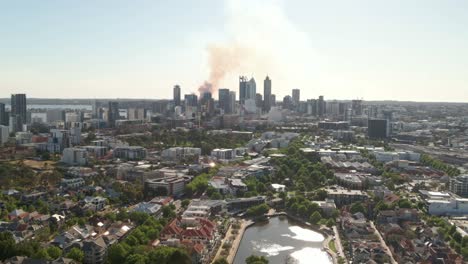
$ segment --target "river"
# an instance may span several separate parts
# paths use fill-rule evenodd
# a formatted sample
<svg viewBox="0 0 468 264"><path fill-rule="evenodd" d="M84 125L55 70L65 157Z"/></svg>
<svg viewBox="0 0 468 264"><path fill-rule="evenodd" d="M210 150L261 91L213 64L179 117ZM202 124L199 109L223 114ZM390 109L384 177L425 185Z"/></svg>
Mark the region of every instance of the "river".
<svg viewBox="0 0 468 264"><path fill-rule="evenodd" d="M236 255L234 259L234 264L244 264L247 257L253 254L267 257L270 264L303 264L307 263L320 264L328 264L332 263L331 257L326 252L322 250L322 242L325 240L323 235L300 225L300 224L284 216L272 217L268 222L257 223L250 227L246 230L240 244Z"/></svg>

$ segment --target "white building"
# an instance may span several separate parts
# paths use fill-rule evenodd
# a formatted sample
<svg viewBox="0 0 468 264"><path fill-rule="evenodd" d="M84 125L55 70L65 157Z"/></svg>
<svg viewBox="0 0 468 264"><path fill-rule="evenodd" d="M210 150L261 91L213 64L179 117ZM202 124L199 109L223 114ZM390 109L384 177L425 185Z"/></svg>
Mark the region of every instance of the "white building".
<svg viewBox="0 0 468 264"><path fill-rule="evenodd" d="M82 166L87 164L88 160L87 156L87 152L85 149L77 148L68 148L64 149L61 161L62 162L68 165L76 166L77 165Z"/></svg>
<svg viewBox="0 0 468 264"><path fill-rule="evenodd" d="M70 138L71 144L76 145L82 144L81 143L81 128L79 127L74 127L70 129Z"/></svg>
<svg viewBox="0 0 468 264"><path fill-rule="evenodd" d="M236 159L237 155L236 154L236 150L234 149L215 149L211 152L211 156L219 160L231 160Z"/></svg>
<svg viewBox="0 0 468 264"><path fill-rule="evenodd" d="M161 152L161 158L164 160L175 161L179 161L185 159L193 159L198 160L198 159L201 154L201 148L181 147L174 147L172 148L166 149Z"/></svg>
<svg viewBox="0 0 468 264"><path fill-rule="evenodd" d="M428 210L429 214L433 215L437 215L442 216L440 215L451 216L461 216L468 215L468 199L464 198L448 198L450 199L429 200L427 201L428 205Z"/></svg>

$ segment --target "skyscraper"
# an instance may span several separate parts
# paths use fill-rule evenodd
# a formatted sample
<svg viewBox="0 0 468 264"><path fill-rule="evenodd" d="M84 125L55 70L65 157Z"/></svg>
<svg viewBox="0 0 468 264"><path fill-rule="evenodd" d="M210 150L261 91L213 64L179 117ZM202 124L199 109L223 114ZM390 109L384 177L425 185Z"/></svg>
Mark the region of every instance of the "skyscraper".
<svg viewBox="0 0 468 264"><path fill-rule="evenodd" d="M264 81L264 85L263 104L263 111L265 112L269 112L271 108L272 104L271 99L271 81L268 75Z"/></svg>
<svg viewBox="0 0 468 264"><path fill-rule="evenodd" d="M326 111L326 104L324 100L324 96L319 96L318 103L318 115L321 116L325 115Z"/></svg>
<svg viewBox="0 0 468 264"><path fill-rule="evenodd" d="M245 101L246 97L247 83L248 83L247 79L248 78L244 76L240 76L239 79L239 101L241 105L243 105Z"/></svg>
<svg viewBox="0 0 468 264"><path fill-rule="evenodd" d="M257 93L255 99L256 105L257 107L261 107L263 104L263 99L261 94L259 93Z"/></svg>
<svg viewBox="0 0 468 264"><path fill-rule="evenodd" d="M363 114L362 107L362 100L352 100L352 106L353 114L357 116L359 116Z"/></svg>
<svg viewBox="0 0 468 264"><path fill-rule="evenodd" d="M229 113L234 114L232 113L236 113L236 92L234 91L230 91L229 96L230 105L229 103L230 108Z"/></svg>
<svg viewBox="0 0 468 264"><path fill-rule="evenodd" d="M25 123L27 119L27 108L26 95L24 94L12 94L11 97L11 115L19 116L20 117L22 122Z"/></svg>
<svg viewBox="0 0 468 264"><path fill-rule="evenodd" d="M116 120L118 120L120 119L119 106L118 102L109 101L108 114L108 122L110 127L115 127Z"/></svg>
<svg viewBox="0 0 468 264"><path fill-rule="evenodd" d="M174 105L176 106L180 106L181 104L181 89L179 85L175 85L173 89L173 97Z"/></svg>
<svg viewBox="0 0 468 264"><path fill-rule="evenodd" d="M256 99L256 83L253 77L248 81L246 91L246 98L244 99Z"/></svg>
<svg viewBox="0 0 468 264"><path fill-rule="evenodd" d="M299 105L300 99L300 89L293 89L292 92L292 99L293 103L295 106Z"/></svg>
<svg viewBox="0 0 468 264"><path fill-rule="evenodd" d="M222 109L223 109L224 113L230 113L230 93L229 89L219 89L218 93L219 99L218 98L219 108Z"/></svg>
<svg viewBox="0 0 468 264"><path fill-rule="evenodd" d="M4 126L8 125L8 120L6 119L6 115L5 104L1 103L0 104L0 125L4 125Z"/></svg>
<svg viewBox="0 0 468 264"><path fill-rule="evenodd" d="M185 106L188 107L197 107L198 105L198 99L197 95L193 94L187 94L185 95L184 96Z"/></svg>

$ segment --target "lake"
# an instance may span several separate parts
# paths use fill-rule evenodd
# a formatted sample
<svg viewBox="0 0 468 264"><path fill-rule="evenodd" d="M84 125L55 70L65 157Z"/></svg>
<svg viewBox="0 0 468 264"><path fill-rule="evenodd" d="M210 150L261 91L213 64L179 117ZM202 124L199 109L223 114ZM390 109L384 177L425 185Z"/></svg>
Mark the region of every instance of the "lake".
<svg viewBox="0 0 468 264"><path fill-rule="evenodd" d="M325 237L321 234L305 227L285 216L272 217L268 222L257 223L250 227L246 230L240 244L236 255L234 259L234 264L244 264L247 257L253 254L267 257L270 264L279 264L283 263L292 264L303 264L307 263L320 264L332 264L331 258L326 252L322 250L322 243Z"/></svg>

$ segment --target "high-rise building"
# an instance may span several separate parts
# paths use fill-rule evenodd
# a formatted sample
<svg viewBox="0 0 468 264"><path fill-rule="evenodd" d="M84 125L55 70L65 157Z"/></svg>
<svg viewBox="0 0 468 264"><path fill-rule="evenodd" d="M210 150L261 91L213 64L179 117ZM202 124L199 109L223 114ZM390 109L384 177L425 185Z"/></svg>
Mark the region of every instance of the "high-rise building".
<svg viewBox="0 0 468 264"><path fill-rule="evenodd" d="M294 105L297 106L299 104L300 100L300 89L292 89L292 100Z"/></svg>
<svg viewBox="0 0 468 264"><path fill-rule="evenodd" d="M270 98L272 98L270 100L271 106L276 106L276 95L275 94L271 94Z"/></svg>
<svg viewBox="0 0 468 264"><path fill-rule="evenodd" d="M283 109L292 109L293 106L292 97L288 95L286 95L283 99Z"/></svg>
<svg viewBox="0 0 468 264"><path fill-rule="evenodd" d="M219 89L218 92L219 99L218 100L220 110L221 108L224 112L225 113L230 113L230 93L229 89Z"/></svg>
<svg viewBox="0 0 468 264"><path fill-rule="evenodd" d="M318 104L316 99L311 99L307 100L307 113L308 115L317 116L318 112Z"/></svg>
<svg viewBox="0 0 468 264"><path fill-rule="evenodd" d="M264 96L263 105L263 111L265 112L269 112L271 108L272 104L271 99L272 99L271 88L271 81L268 75L264 81L264 91L263 98Z"/></svg>
<svg viewBox="0 0 468 264"><path fill-rule="evenodd" d="M0 103L0 125L2 125L7 126L8 124L7 116L6 112L5 105L6 104Z"/></svg>
<svg viewBox="0 0 468 264"><path fill-rule="evenodd" d="M179 85L175 85L173 89L173 97L174 105L176 106L180 106L181 104L181 89Z"/></svg>
<svg viewBox="0 0 468 264"><path fill-rule="evenodd" d="M229 113L236 113L236 92L234 91L230 91L229 96L230 105L229 103L230 109Z"/></svg>
<svg viewBox="0 0 468 264"><path fill-rule="evenodd" d="M14 130L16 131L21 131L24 123L25 125L27 122L27 108L26 95L24 94L12 94L11 97L11 111L10 115L15 117L16 122L16 126L18 127Z"/></svg>
<svg viewBox="0 0 468 264"><path fill-rule="evenodd" d="M468 175L462 175L460 176L454 177L450 179L449 186L449 190L454 193L463 197L468 197Z"/></svg>
<svg viewBox="0 0 468 264"><path fill-rule="evenodd" d="M243 105L245 101L246 97L247 87L248 84L247 77L244 76L240 76L239 79L239 101L241 105Z"/></svg>
<svg viewBox="0 0 468 264"><path fill-rule="evenodd" d="M257 93L255 99L256 105L257 107L261 107L263 104L263 99L261 94L259 93Z"/></svg>
<svg viewBox="0 0 468 264"><path fill-rule="evenodd" d="M324 116L326 112L326 104L324 100L324 96L319 96L318 103L318 115L320 116Z"/></svg>
<svg viewBox="0 0 468 264"><path fill-rule="evenodd" d="M368 122L368 137L374 139L380 139L387 138L389 135L388 126L387 124L388 120L384 119L369 119Z"/></svg>
<svg viewBox="0 0 468 264"><path fill-rule="evenodd" d="M8 126L0 125L0 146L3 146L7 141L8 143L9 135L9 128Z"/></svg>
<svg viewBox="0 0 468 264"><path fill-rule="evenodd" d="M253 77L248 81L246 89L246 95L245 99L256 99L256 83Z"/></svg>
<svg viewBox="0 0 468 264"><path fill-rule="evenodd" d="M115 127L116 120L119 120L120 118L119 107L119 103L114 101L110 101L109 103L108 112L108 122L110 127Z"/></svg>
<svg viewBox="0 0 468 264"><path fill-rule="evenodd" d="M197 95L193 94L187 94L185 95L184 96L185 106L193 107L197 107L198 105L198 99Z"/></svg>
<svg viewBox="0 0 468 264"><path fill-rule="evenodd" d="M352 100L352 105L353 115L360 116L363 114L362 104L362 100Z"/></svg>

